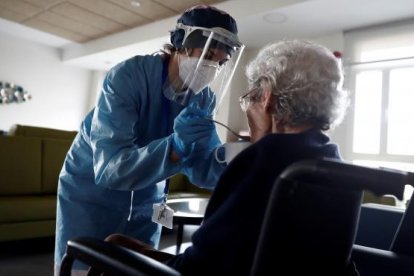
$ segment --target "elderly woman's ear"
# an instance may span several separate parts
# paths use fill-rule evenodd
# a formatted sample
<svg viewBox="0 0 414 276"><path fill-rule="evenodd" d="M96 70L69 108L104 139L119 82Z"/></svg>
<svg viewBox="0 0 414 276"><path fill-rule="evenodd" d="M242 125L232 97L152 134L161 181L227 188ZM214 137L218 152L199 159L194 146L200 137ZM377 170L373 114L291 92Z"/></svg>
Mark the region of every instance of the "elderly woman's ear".
<svg viewBox="0 0 414 276"><path fill-rule="evenodd" d="M265 109L267 113L271 114L273 110L274 102L275 99L274 98L270 88L269 87L265 87L263 90L262 99L264 100L262 101Z"/></svg>

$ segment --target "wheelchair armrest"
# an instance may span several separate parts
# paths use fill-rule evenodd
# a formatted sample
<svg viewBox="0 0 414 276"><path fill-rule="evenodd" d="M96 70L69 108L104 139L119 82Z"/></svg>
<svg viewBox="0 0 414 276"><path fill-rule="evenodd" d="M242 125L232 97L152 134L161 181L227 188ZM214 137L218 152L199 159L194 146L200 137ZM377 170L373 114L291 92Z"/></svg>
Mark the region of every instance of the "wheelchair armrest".
<svg viewBox="0 0 414 276"><path fill-rule="evenodd" d="M353 245L352 254L352 258L355 263L357 269L360 273L360 275L364 275L387 276L397 275L401 276L405 276L414 275L414 257L401 254L386 250L363 246L357 245Z"/></svg>
<svg viewBox="0 0 414 276"><path fill-rule="evenodd" d="M106 273L110 275L181 275L179 272L168 266L158 261L139 253L117 245L94 238L84 237L80 237L68 241L66 252L61 265L60 276L70 275L74 260L78 260L92 267L97 271Z"/></svg>

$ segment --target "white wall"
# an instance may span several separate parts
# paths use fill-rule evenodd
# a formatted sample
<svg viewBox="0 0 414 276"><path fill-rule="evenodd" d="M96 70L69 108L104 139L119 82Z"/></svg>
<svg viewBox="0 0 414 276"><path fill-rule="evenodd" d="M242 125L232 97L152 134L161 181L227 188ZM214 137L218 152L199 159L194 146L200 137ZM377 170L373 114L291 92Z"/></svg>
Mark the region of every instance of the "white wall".
<svg viewBox="0 0 414 276"><path fill-rule="evenodd" d="M92 73L90 85L90 92L88 106L88 110L92 109L96 104L102 89L103 83L107 73L107 71L93 71Z"/></svg>
<svg viewBox="0 0 414 276"><path fill-rule="evenodd" d="M232 84L232 88L231 93L229 98L228 113L228 117L227 121L229 126L233 129L238 132L243 131L248 131L248 127L246 114L241 110L239 102L239 97L244 95L248 89L248 83L245 74L245 70L248 63L257 55L258 49L246 49L243 54L243 58L240 63L235 74ZM234 141L238 139L229 133L227 133L226 141Z"/></svg>
<svg viewBox="0 0 414 276"><path fill-rule="evenodd" d="M0 104L0 130L8 130L14 124L20 124L47 127L70 130L78 130L81 121L90 108L91 71L61 64L59 51L55 48L28 41L0 32L0 80L20 85L32 95L32 100L22 103Z"/></svg>

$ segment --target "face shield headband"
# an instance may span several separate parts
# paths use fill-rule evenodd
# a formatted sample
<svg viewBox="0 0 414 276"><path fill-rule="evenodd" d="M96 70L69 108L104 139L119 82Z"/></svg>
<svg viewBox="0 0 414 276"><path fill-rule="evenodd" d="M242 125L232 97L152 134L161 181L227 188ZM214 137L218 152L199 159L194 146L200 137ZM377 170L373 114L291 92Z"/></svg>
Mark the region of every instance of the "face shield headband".
<svg viewBox="0 0 414 276"><path fill-rule="evenodd" d="M237 35L222 28L216 27L211 29L193 26L187 26L180 23L176 27L185 31L182 47L187 51L179 54L178 59L179 77L170 84L174 88L169 90L167 97L183 105L187 105L195 96L206 89L211 89L214 93L216 105L213 113L217 112L226 93L244 48L244 45L238 40Z"/></svg>
<svg viewBox="0 0 414 276"><path fill-rule="evenodd" d="M184 35L182 43L183 47L191 48L189 44L199 43L192 46L204 46L206 39L210 37L212 33L213 35L214 41L221 45L225 47L227 53L231 55L232 53L236 51L244 45L239 41L239 40L237 35L223 28L219 27L207 28L195 26L190 26L178 23L175 29L180 29L184 31Z"/></svg>

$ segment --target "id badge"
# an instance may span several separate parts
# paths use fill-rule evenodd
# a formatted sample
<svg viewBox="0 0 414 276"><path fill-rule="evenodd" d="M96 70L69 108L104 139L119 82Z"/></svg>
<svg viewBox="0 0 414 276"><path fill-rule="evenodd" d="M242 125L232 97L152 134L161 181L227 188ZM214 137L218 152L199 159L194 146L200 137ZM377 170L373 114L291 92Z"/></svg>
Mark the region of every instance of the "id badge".
<svg viewBox="0 0 414 276"><path fill-rule="evenodd" d="M174 228L173 227L173 218L174 210L164 203L156 203L158 204L153 204L153 210L152 221L170 229Z"/></svg>

